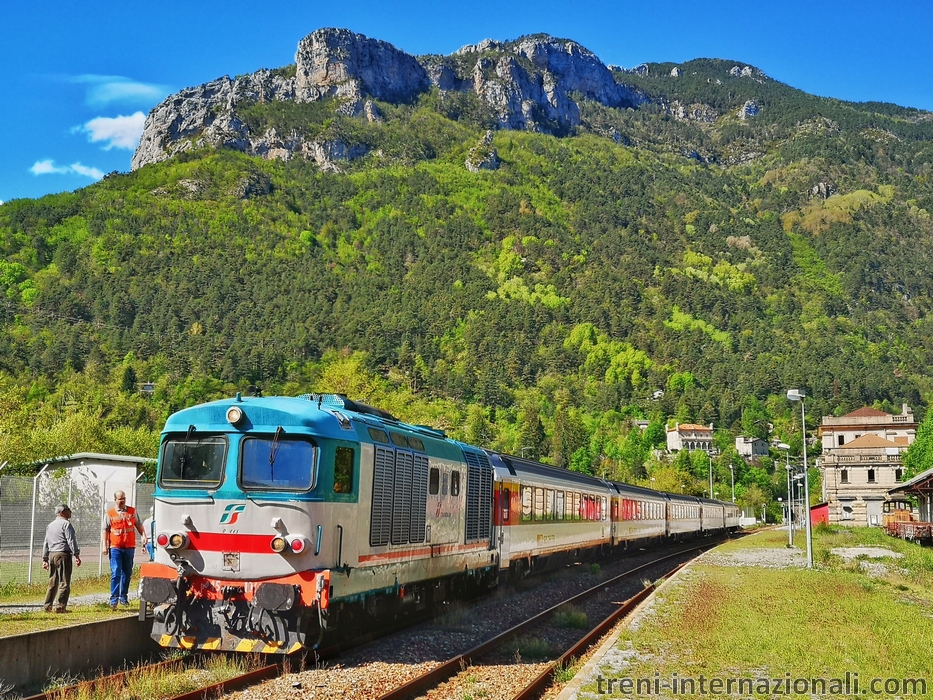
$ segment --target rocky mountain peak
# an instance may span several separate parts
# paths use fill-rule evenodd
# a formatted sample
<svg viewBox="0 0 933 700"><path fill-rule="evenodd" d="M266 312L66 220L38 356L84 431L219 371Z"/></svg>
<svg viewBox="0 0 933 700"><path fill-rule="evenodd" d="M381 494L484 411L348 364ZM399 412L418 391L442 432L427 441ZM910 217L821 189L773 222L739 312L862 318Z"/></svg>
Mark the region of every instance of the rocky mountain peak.
<svg viewBox="0 0 933 700"><path fill-rule="evenodd" d="M373 100L394 103L407 103L433 87L443 91L473 92L494 114L498 128L554 133L564 131L580 123L579 95L609 107L633 107L648 100L640 91L616 81L611 71L593 53L578 43L539 33L506 43L489 39L462 48L449 57L435 56L416 58L383 41L342 29L324 28L305 36L297 47L294 70L264 70L234 79L225 77L173 94L150 112L131 166L135 169L183 151L208 145L235 149L268 158L287 159L296 155L316 159L357 157L361 152L335 143L309 143L299 134L278 134L273 129L254 134L240 113L239 106L279 100L300 103L335 98L339 113L374 118ZM325 160L322 165L333 168L333 160Z"/></svg>
<svg viewBox="0 0 933 700"><path fill-rule="evenodd" d="M313 101L328 97L337 97L353 103L360 103L364 96L388 102L405 102L429 87L428 74L414 57L399 50L387 42L368 38L345 29L320 29L300 40L296 54L295 98L299 101Z"/></svg>

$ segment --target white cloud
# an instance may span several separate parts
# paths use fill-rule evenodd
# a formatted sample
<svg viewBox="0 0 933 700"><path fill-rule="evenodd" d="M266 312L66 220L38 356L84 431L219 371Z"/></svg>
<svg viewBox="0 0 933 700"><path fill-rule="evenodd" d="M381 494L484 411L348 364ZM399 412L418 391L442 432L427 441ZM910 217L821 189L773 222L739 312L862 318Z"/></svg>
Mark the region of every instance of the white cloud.
<svg viewBox="0 0 933 700"><path fill-rule="evenodd" d="M48 174L75 174L87 177L96 180L100 180L105 174L97 168L85 166L78 161L68 166L57 166L52 159L47 159L42 161L37 161L29 170L36 176Z"/></svg>
<svg viewBox="0 0 933 700"><path fill-rule="evenodd" d="M135 149L142 133L146 117L143 112L138 111L128 116L121 115L113 118L105 117L96 117L77 129L88 133L90 142L106 142L103 148L107 150L114 148L121 148L131 150Z"/></svg>
<svg viewBox="0 0 933 700"><path fill-rule="evenodd" d="M72 82L87 84L86 99L87 104L97 106L107 105L113 103L145 104L150 105L166 96L171 91L167 86L143 83L121 76L109 76L88 74L72 77Z"/></svg>
<svg viewBox="0 0 933 700"><path fill-rule="evenodd" d="M77 174L89 177L95 180L100 180L105 174L97 168L85 166L78 162L77 162L68 167Z"/></svg>
<svg viewBox="0 0 933 700"><path fill-rule="evenodd" d="M55 166L54 161L50 159L42 161L38 161L29 169L34 175L53 174L66 174L70 170L66 167Z"/></svg>

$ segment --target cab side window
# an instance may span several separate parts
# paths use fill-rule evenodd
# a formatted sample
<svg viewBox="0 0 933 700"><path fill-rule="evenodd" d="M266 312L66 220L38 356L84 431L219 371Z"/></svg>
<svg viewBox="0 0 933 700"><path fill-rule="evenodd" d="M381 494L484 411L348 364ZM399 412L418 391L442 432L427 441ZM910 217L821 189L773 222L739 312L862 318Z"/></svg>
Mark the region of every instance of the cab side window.
<svg viewBox="0 0 933 700"><path fill-rule="evenodd" d="M353 449L345 447L337 447L334 462L334 493L352 493L354 484L354 468L355 454Z"/></svg>

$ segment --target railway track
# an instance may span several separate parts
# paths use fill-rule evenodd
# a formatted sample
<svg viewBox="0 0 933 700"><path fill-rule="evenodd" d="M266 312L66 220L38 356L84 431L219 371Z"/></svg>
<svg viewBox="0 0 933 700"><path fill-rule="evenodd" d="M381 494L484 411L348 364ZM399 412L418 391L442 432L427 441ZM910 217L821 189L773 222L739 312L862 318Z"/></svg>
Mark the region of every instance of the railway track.
<svg viewBox="0 0 933 700"><path fill-rule="evenodd" d="M539 697L550 685L556 672L568 666L611 629L614 625L654 591L657 584L651 583L622 602L613 601L616 585L624 581L631 581L650 572L654 574L659 563L681 558L684 553L679 552L640 566L606 581L561 602L407 683L380 696L377 700L406 700L417 697L432 700L463 697L481 692L486 698L503 697L490 690L518 686L519 690L506 696L515 700L531 700ZM522 645L514 641L534 635L533 639L546 639L554 637L555 628L562 629L553 622L561 611L584 602L590 612L606 607L611 611L595 625L557 653L551 652L552 658L534 663L525 663L521 656ZM677 562L660 578L668 578L687 562ZM695 548L701 552L709 549L707 545ZM493 673L483 673L480 669L494 669Z"/></svg>
<svg viewBox="0 0 933 700"><path fill-rule="evenodd" d="M550 684L556 670L564 669L655 588L644 584L672 574L679 566L722 541L715 540L657 557L657 552L642 554L640 563L569 596L565 596L524 620L487 636L484 641L463 652L445 656L443 648L421 660L414 652L397 667L390 661L367 661L368 647L378 643L370 640L353 650L354 660L339 656L346 648L336 646L320 651L314 658L277 660L221 682L173 696L165 700L204 700L236 695L239 690L250 687L249 698L281 698L283 692L301 690L304 698L354 697L387 700L423 697L432 700L464 696L481 688L487 697L534 698ZM119 688L127 672L36 695L26 700L66 700L103 695L95 688ZM569 609L584 614L587 620L600 620L586 631L553 622ZM543 655L524 653L528 639L552 640ZM513 694L490 693L485 688L522 688ZM178 659L156 664L169 670L185 663ZM536 589L514 593L515 599L535 595ZM375 666L375 676L361 674L364 666ZM395 647L400 651L409 643L400 641ZM474 614L470 608L463 613L468 618ZM398 630L397 626L384 632L389 635ZM623 568L627 562L611 562ZM268 693L261 689L270 685Z"/></svg>

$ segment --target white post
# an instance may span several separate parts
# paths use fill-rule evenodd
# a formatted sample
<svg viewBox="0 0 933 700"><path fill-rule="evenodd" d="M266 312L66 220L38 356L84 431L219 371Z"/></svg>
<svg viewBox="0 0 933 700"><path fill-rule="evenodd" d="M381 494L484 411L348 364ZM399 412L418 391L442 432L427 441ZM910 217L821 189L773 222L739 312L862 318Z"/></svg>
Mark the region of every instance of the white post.
<svg viewBox="0 0 933 700"><path fill-rule="evenodd" d="M805 519L808 568L813 568L812 536L811 527L808 468L806 442L805 417L805 401L801 399L803 442L804 478L804 515Z"/></svg>
<svg viewBox="0 0 933 700"><path fill-rule="evenodd" d="M113 472L102 481L102 493L101 508L98 529L102 530L102 526L106 512L106 484ZM98 547L99 555L99 566L98 575L101 576L103 572L103 535Z"/></svg>
<svg viewBox="0 0 933 700"><path fill-rule="evenodd" d="M806 442L805 405L805 393L796 389L792 389L787 391L787 398L792 401L801 401L801 407L803 448L804 490L804 503L803 514L805 518L806 539L807 551L807 568L813 568L812 535L810 516L808 468Z"/></svg>
<svg viewBox="0 0 933 700"><path fill-rule="evenodd" d="M34 551L34 545L35 525L37 502L37 482L42 473L49 467L48 462L36 475L33 480L33 493L30 538L30 545L27 574L27 583L32 584L32 567Z"/></svg>

